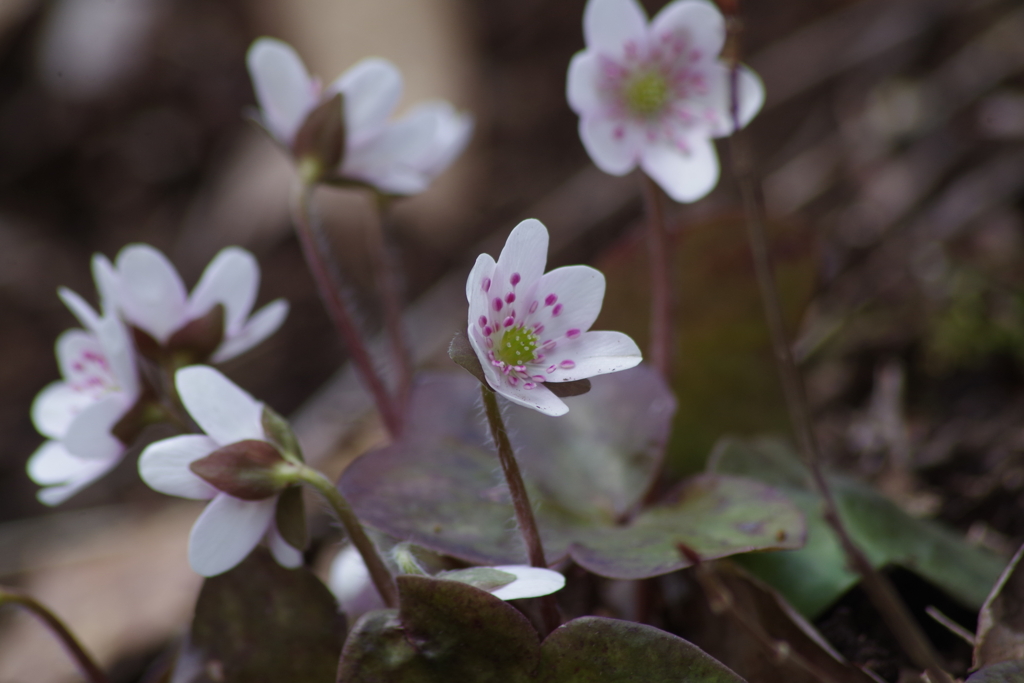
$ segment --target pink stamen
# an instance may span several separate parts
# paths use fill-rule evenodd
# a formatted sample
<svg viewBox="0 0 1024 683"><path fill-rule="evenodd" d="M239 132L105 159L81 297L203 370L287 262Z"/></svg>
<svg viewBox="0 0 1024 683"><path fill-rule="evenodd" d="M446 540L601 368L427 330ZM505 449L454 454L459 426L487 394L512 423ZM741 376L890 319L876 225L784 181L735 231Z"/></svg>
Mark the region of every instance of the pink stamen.
<svg viewBox="0 0 1024 683"><path fill-rule="evenodd" d="M542 323L535 323L534 328L534 332L539 335L540 334L544 331L545 327Z"/></svg>
<svg viewBox="0 0 1024 683"><path fill-rule="evenodd" d="M510 375L508 379L509 379L509 383L513 386L517 385L519 381L518 377L514 375Z"/></svg>
<svg viewBox="0 0 1024 683"><path fill-rule="evenodd" d="M516 296L514 292L510 292L506 295L505 299L506 303L511 304L516 300Z"/></svg>
<svg viewBox="0 0 1024 683"><path fill-rule="evenodd" d="M484 335L489 337L489 336L493 334L493 328L492 328L488 325L484 327L483 331Z"/></svg>
<svg viewBox="0 0 1024 683"><path fill-rule="evenodd" d="M559 304L555 305L552 311L552 316L558 316L562 312L563 306L562 304Z"/></svg>
<svg viewBox="0 0 1024 683"><path fill-rule="evenodd" d="M545 299L545 306L551 306L555 304L557 300L557 294L549 294Z"/></svg>
<svg viewBox="0 0 1024 683"><path fill-rule="evenodd" d="M531 304L529 308L529 313L532 314L536 311L539 305L539 302L535 300Z"/></svg>
<svg viewBox="0 0 1024 683"><path fill-rule="evenodd" d="M514 287L521 281L520 273L516 272L511 275L510 280L511 285Z"/></svg>
<svg viewBox="0 0 1024 683"><path fill-rule="evenodd" d="M480 316L479 320L478 318L478 323L481 328L483 328L487 326L487 320L486 316Z"/></svg>
<svg viewBox="0 0 1024 683"><path fill-rule="evenodd" d="M506 328L513 326L515 321L513 316L508 316L504 321L503 326Z"/></svg>
<svg viewBox="0 0 1024 683"><path fill-rule="evenodd" d="M492 305L495 311L501 311L503 305L503 301L499 298L495 297L492 302Z"/></svg>
<svg viewBox="0 0 1024 683"><path fill-rule="evenodd" d="M546 372L549 374L553 373L557 368L557 366L553 364L546 369Z"/></svg>
<svg viewBox="0 0 1024 683"><path fill-rule="evenodd" d="M582 332L578 329L574 329L567 330L566 337L570 339L575 339L579 337Z"/></svg>
<svg viewBox="0 0 1024 683"><path fill-rule="evenodd" d="M560 362L559 366L564 369L571 369L575 367L575 362L571 360L564 360Z"/></svg>
<svg viewBox="0 0 1024 683"><path fill-rule="evenodd" d="M536 384L532 382L524 382L523 387L524 389L529 390L536 388Z"/></svg>
<svg viewBox="0 0 1024 683"><path fill-rule="evenodd" d="M482 282L482 288L484 292L488 292L491 285L491 279L487 277L485 277Z"/></svg>

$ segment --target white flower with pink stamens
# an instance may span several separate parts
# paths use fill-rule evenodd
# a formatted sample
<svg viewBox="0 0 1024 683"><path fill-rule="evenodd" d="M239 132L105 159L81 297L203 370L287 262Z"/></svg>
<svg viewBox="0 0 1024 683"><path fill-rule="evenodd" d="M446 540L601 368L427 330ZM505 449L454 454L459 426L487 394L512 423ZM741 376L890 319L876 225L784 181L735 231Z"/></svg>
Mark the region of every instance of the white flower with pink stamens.
<svg viewBox="0 0 1024 683"><path fill-rule="evenodd" d="M274 556L282 566L295 567L302 563L301 553L287 542L278 530L275 515L279 495L257 500L243 500L220 490L191 470L190 465L223 447L242 441L253 440L270 442L263 428L263 405L210 366L185 367L176 373L175 384L183 405L205 434L177 436L153 443L144 450L139 459L139 475L151 488L169 495L211 501L193 526L189 540L189 561L195 571L204 576L213 576L227 571L243 560L262 539L266 539Z"/></svg>
<svg viewBox="0 0 1024 683"><path fill-rule="evenodd" d="M733 131L728 66L718 58L726 37L723 17L713 3L702 0L677 0L664 7L650 23L637 0L588 0L583 19L586 49L576 54L569 65L566 94L571 108L580 116L579 131L583 145L598 168L612 175L624 175L638 165L676 201L691 202L703 197L716 185L719 175L719 165L712 138L727 136ZM755 72L741 66L738 81L738 119L743 126L760 110L764 100L764 87Z"/></svg>
<svg viewBox="0 0 1024 683"><path fill-rule="evenodd" d="M282 41L265 37L255 41L248 51L247 63L260 109L260 122L281 145L294 152L297 135L310 113L319 105L339 93L344 97L345 150L337 174L340 178L371 185L386 194L409 195L421 192L462 152L469 140L473 126L472 116L456 111L448 102L436 100L420 103L398 120L389 120L402 95L402 76L394 65L384 59L370 58L360 61L325 88L318 79L311 77L294 49Z"/></svg>
<svg viewBox="0 0 1024 683"><path fill-rule="evenodd" d="M126 326L110 311L100 316L73 292L62 290L61 295L86 329L73 329L65 332L57 339L56 352L62 378L43 389L36 398L31 409L32 420L39 432L49 438L29 459L27 466L29 476L44 487L37 494L40 501L48 505L58 505L109 471L119 463L127 447L113 433L114 428L138 401L141 391L133 347Z"/></svg>
<svg viewBox="0 0 1024 683"><path fill-rule="evenodd" d="M113 264L101 254L93 258L93 270L97 286L130 325L144 332L160 345L166 345L173 335L191 322L206 315L218 304L224 306L224 325L221 341L208 360L219 363L235 357L255 346L276 331L288 314L288 303L282 299L275 300L250 315L257 296L260 278L259 266L251 253L238 247L229 247L221 250L205 269L198 283L190 295L173 265L160 251L146 244L133 244L122 248Z"/></svg>
<svg viewBox="0 0 1024 683"><path fill-rule="evenodd" d="M600 312L605 290L604 276L595 269L582 265L562 267L544 274L549 240L547 229L538 220L530 219L522 222L512 231L497 261L485 253L479 256L467 282L469 309L468 337L483 367L488 384L497 392L512 401L550 415L563 415L569 408L544 385L549 382L567 382L631 368L642 362L641 352L631 338L620 332L588 331Z"/></svg>

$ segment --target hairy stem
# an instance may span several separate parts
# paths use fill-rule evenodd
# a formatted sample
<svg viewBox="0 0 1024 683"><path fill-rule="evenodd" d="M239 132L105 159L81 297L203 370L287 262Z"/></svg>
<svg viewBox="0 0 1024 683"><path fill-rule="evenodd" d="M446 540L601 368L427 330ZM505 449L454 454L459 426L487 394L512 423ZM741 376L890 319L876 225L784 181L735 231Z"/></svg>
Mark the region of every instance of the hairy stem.
<svg viewBox="0 0 1024 683"><path fill-rule="evenodd" d="M384 325L398 373L397 402L399 410L403 413L407 409L414 371L414 365L402 324L402 301L401 270L397 256L391 244L388 216L391 201L385 196L375 192L375 202L379 219L378 239L373 241L377 251L375 268L376 282L382 305Z"/></svg>
<svg viewBox="0 0 1024 683"><path fill-rule="evenodd" d="M731 40L730 105L733 129L729 144L733 172L739 184L756 275L768 324L774 353L788 410L797 438L799 448L810 470L813 482L823 502L824 517L838 538L851 568L860 575L862 587L906 653L916 665L926 671L932 683L953 683L951 677L944 670L939 657L891 583L873 565L852 539L841 517L837 503L824 473L819 446L814 432L803 380L793 356L786 332L783 314L766 237L764 203L756 181L752 154L744 134L740 133L738 90L739 84L739 68L737 32L740 28L738 16L733 16L728 20Z"/></svg>
<svg viewBox="0 0 1024 683"><path fill-rule="evenodd" d="M648 223L647 239L652 303L650 330L649 356L652 364L662 375L668 381L671 370L673 345L672 340L673 327L672 290L669 262L669 252L667 228L662 207L661 190L653 180L645 174L640 174Z"/></svg>
<svg viewBox="0 0 1024 683"><path fill-rule="evenodd" d="M510 493L518 525L526 545L530 564L534 567L548 569L541 539L528 496L507 432L495 392L485 385L480 385L486 414L492 437L498 452L500 462ZM549 633L559 626L561 622L554 596L550 595L539 598L545 627Z"/></svg>
<svg viewBox="0 0 1024 683"><path fill-rule="evenodd" d="M108 683L108 678L66 625L59 618L43 605L25 593L17 589L5 587L0 587L0 606L7 604L12 604L20 606L33 614L42 621L49 630L59 639L86 677L92 683Z"/></svg>
<svg viewBox="0 0 1024 683"><path fill-rule="evenodd" d="M361 378L373 397L385 425L392 437L396 437L401 431L401 416L381 377L375 367L369 351L343 296L340 278L331 266L330 250L322 233L316 230L311 218L312 186L302 185L294 206L294 220L296 232L306 261L328 313L350 355Z"/></svg>
<svg viewBox="0 0 1024 683"><path fill-rule="evenodd" d="M373 582L385 605L392 608L398 605L397 591L394 580L372 541L366 533L352 508L333 483L317 470L303 464L298 469L298 477L318 491L328 502L345 529L350 540L360 554L367 568Z"/></svg>

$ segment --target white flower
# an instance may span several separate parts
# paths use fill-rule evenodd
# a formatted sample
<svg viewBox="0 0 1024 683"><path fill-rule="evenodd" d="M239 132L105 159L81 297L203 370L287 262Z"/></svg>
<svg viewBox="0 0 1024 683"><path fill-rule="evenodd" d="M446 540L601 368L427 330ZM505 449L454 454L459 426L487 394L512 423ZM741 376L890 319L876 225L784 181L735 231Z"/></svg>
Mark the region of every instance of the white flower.
<svg viewBox="0 0 1024 683"><path fill-rule="evenodd" d="M86 328L65 331L57 340L56 353L62 377L42 390L32 404L31 417L38 431L49 439L31 457L27 465L29 477L45 487L36 494L40 501L49 505L58 505L106 473L119 463L127 447L111 431L138 401L141 390L133 347L127 330L122 322L109 310L101 317L73 291L61 290L61 296Z"/></svg>
<svg viewBox="0 0 1024 683"><path fill-rule="evenodd" d="M288 303L282 299L272 301L250 317L259 285L259 266L250 252L237 247L229 247L220 251L207 267L190 295L173 265L162 253L149 245L135 244L122 248L113 265L105 256L95 255L93 262L93 272L98 287L111 301L130 325L146 333L161 345L165 345L174 334L190 322L207 314L217 304L224 305L224 327L222 341L209 358L213 362L221 362L237 356L255 346L279 328L288 312Z"/></svg>
<svg viewBox="0 0 1024 683"><path fill-rule="evenodd" d="M223 447L243 440L260 440L269 442L262 425L263 406L216 370L206 366L189 366L176 372L177 391L186 409L205 434L178 436L151 444L143 452L139 461L139 471L143 480L152 488L166 494L188 498L211 500L192 528L189 541L189 561L195 571L204 576L213 576L227 571L243 560L262 539L266 538L273 554L282 566L295 567L301 564L301 553L286 542L278 530L275 518L278 496L253 501L236 498L219 490L190 470L189 465Z"/></svg>
<svg viewBox="0 0 1024 683"><path fill-rule="evenodd" d="M335 595L343 611L350 617L381 607L380 599L372 588L370 575L362 558L353 546L348 545L335 556L330 566L328 576L328 586ZM539 597L557 592L565 586L565 577L557 571L523 565L504 565L490 568L513 575L514 580L500 587L487 591L501 600L509 600Z"/></svg>
<svg viewBox="0 0 1024 683"><path fill-rule="evenodd" d="M497 392L514 402L551 415L565 414L569 408L544 385L548 382L566 382L631 368L641 362L641 352L632 339L620 332L588 331L600 312L605 290L604 275L588 266L566 266L544 274L549 239L545 226L535 219L522 221L512 232L497 261L485 253L480 255L468 278L466 292L469 303L468 337L483 367L488 384Z"/></svg>
<svg viewBox="0 0 1024 683"><path fill-rule="evenodd" d="M270 38L260 38L248 49L247 62L259 106L262 124L280 144L291 150L297 133L311 111L322 102L340 92L344 97L345 150L338 175L345 179L369 184L387 194L406 195L419 193L460 154L468 142L473 125L470 115L458 112L446 101L428 101L415 106L401 119L389 121L402 93L402 76L394 65L382 58L363 59L325 88L309 74L295 50L284 42Z"/></svg>
<svg viewBox="0 0 1024 683"><path fill-rule="evenodd" d="M718 159L711 139L731 134L733 128L730 110L729 69L718 57L725 40L724 18L713 4L704 0L677 0L664 7L650 23L637 0L588 0L583 19L586 49L574 55L568 70L567 97L571 108L580 116L579 131L583 144L597 167L610 174L623 175L638 165L676 201L691 202L703 197L715 186L719 175ZM761 108L764 98L763 84L754 72L742 66L738 78L739 122L744 126Z"/></svg>

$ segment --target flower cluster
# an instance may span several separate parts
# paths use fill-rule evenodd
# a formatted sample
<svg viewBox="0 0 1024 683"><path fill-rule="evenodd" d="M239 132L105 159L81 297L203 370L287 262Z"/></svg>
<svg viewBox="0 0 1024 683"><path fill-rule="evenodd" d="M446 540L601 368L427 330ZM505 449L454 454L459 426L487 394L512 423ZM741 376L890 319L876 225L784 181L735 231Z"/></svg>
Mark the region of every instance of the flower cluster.
<svg viewBox="0 0 1024 683"><path fill-rule="evenodd" d="M551 415L568 413L568 407L544 385L550 382L567 382L632 368L643 359L634 341L621 332L588 331L600 312L605 292L605 277L594 268L580 265L563 267L544 274L549 240L547 229L538 220L530 219L518 224L510 235L497 261L485 253L479 256L468 278L466 292L469 305L468 337L480 360L489 386L511 401Z"/></svg>
<svg viewBox="0 0 1024 683"><path fill-rule="evenodd" d="M638 166L677 201L692 202L706 195L716 185L720 169L712 139L733 133L729 67L718 58L726 37L723 17L714 4L705 0L677 0L664 7L650 22L637 0L587 0L583 22L586 49L576 54L569 65L566 94L571 108L580 116L579 135L590 157L602 171L621 176ZM743 66L738 71L737 93L739 125L744 125L762 108L764 88L756 74Z"/></svg>
<svg viewBox="0 0 1024 683"><path fill-rule="evenodd" d="M148 245L136 244L123 248L113 264L101 254L93 258L93 272L100 298L102 314L96 312L80 295L63 288L59 294L85 329L72 329L59 336L56 351L62 378L42 390L33 404L32 417L37 430L48 439L28 461L28 476L45 487L37 496L47 505L59 504L116 466L147 420L161 419L159 403L147 402L147 387L140 374L138 352L172 367L184 360L222 362L247 351L278 329L289 310L285 300L274 301L250 316L259 285L259 268L251 253L235 247L222 250L208 266L190 296L176 271L163 254Z"/></svg>
<svg viewBox="0 0 1024 683"><path fill-rule="evenodd" d="M328 170L326 178L338 181L367 184L386 194L407 195L419 193L460 154L468 142L473 126L471 116L455 111L450 102L428 101L415 106L402 119L390 120L402 94L402 76L394 65L384 59L368 58L359 62L326 87L310 76L301 59L291 46L273 38L262 38L254 42L247 55L247 62L260 110L260 122L278 143L295 153L298 135L311 113L321 104L340 94L343 108L343 149L338 169Z"/></svg>

